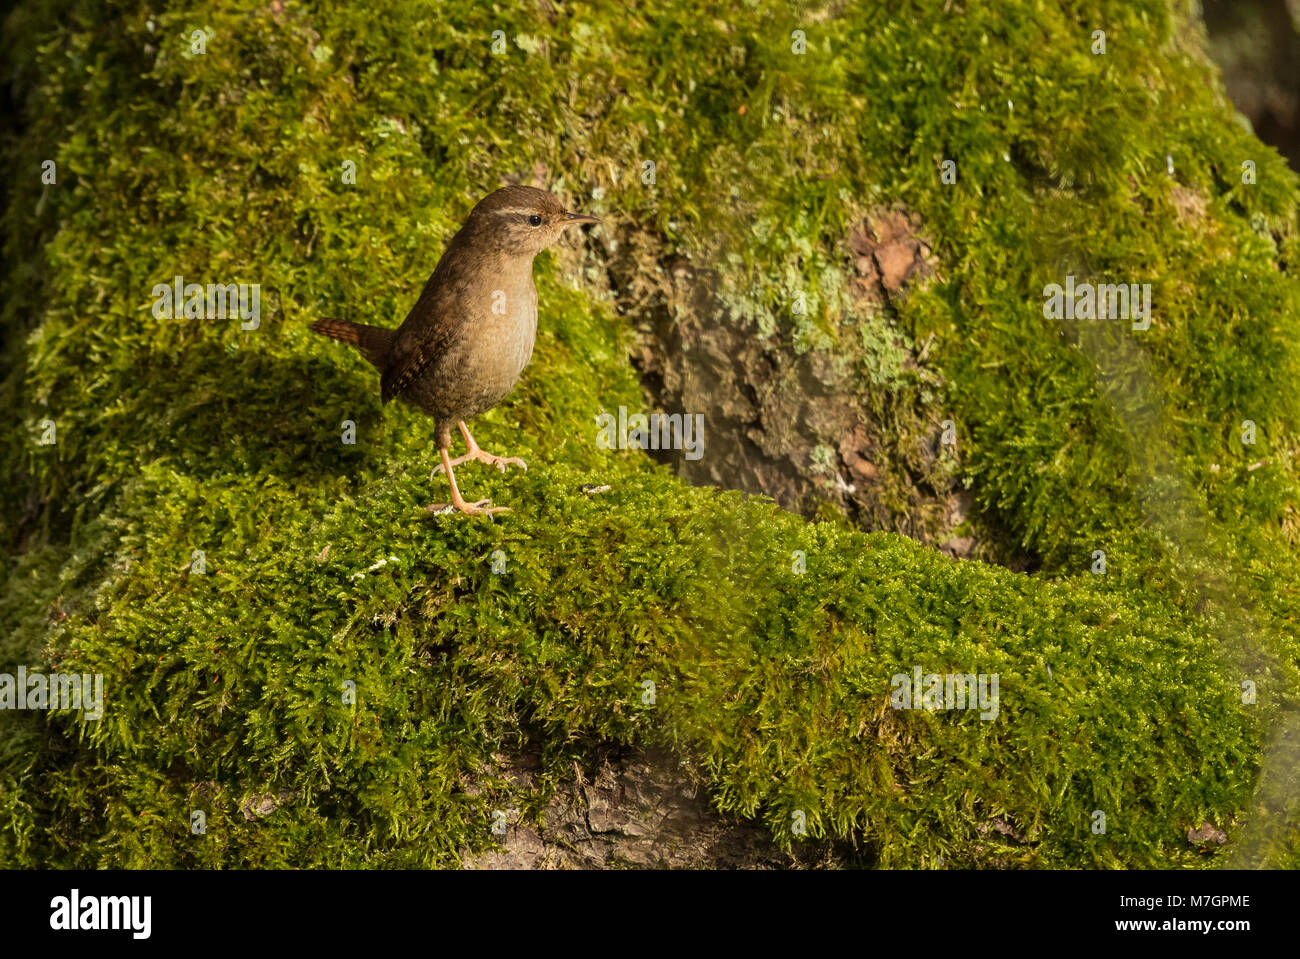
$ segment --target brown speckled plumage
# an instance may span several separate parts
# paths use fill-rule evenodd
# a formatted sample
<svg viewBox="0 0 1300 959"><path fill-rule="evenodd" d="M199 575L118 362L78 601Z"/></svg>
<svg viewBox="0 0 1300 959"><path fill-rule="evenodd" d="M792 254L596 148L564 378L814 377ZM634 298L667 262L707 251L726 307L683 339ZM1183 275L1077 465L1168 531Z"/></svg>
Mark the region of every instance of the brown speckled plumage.
<svg viewBox="0 0 1300 959"><path fill-rule="evenodd" d="M435 418L435 438L452 484L453 506L465 512L484 512L462 501L445 454L451 443L451 425L459 423L471 450L467 457L498 465L523 462L484 454L473 441L463 422L493 407L510 393L531 356L537 327L537 293L531 273L535 254L555 243L570 224L596 221L592 217L566 212L559 199L549 192L525 186L507 186L480 200L450 244L404 322L395 330L332 319L318 321L311 328L322 334L358 347L381 373L382 402L398 399L424 410Z"/></svg>

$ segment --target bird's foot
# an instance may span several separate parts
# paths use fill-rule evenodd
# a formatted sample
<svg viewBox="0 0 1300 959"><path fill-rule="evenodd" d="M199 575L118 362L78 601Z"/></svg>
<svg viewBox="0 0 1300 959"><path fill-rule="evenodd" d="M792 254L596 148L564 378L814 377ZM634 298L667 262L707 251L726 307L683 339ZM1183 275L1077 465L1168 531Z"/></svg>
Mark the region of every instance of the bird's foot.
<svg viewBox="0 0 1300 959"><path fill-rule="evenodd" d="M451 503L433 504L424 508L433 515L443 515L455 512L459 512L469 515L486 515L491 519L496 513L508 513L511 509L501 506L491 506L491 500L486 499L471 503L459 497L455 497Z"/></svg>
<svg viewBox="0 0 1300 959"><path fill-rule="evenodd" d="M527 465L521 458L513 457L503 457L488 453L480 448L475 447L465 454L450 461L453 468L469 461L480 461L496 467L500 471L504 473L509 466L518 466L527 472ZM445 471L441 463L433 468L430 478Z"/></svg>

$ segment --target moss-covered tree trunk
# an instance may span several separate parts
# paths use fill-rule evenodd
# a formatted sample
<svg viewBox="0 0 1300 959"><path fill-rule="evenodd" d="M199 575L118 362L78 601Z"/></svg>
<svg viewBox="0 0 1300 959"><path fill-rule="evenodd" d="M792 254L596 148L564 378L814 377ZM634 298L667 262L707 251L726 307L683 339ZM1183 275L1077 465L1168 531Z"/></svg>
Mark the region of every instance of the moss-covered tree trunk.
<svg viewBox="0 0 1300 959"><path fill-rule="evenodd" d="M26 708L0 714L0 865L364 866L480 864L583 810L592 837L613 820L636 843L577 854L618 864L699 862L701 848L674 835L650 850L587 782L624 782L631 808L664 809L658 789L698 788L718 819L691 808L726 862L945 867L1296 864L1299 817L1291 757L1297 702L1297 383L1300 303L1297 177L1236 120L1181 2L855 3L789 10L669 1L643 9L454 3L370 10L281 4L21 5L7 18L4 43L19 115L6 147L0 670L102 675L104 715ZM534 362L513 398L475 423L478 441L528 459L526 475L466 470L461 483L516 510L493 524L429 517L432 423L411 409L381 406L373 370L305 330L326 314L396 326L472 202L506 179L543 183L604 218L587 241L538 258L541 322ZM620 410L704 415L703 457L604 448L597 419ZM159 314L154 289L184 282L259 285L259 320ZM1049 316L1050 289L1068 284L1150 286L1150 321ZM945 676L999 680L996 701L957 701ZM644 756L669 757L663 775L640 772Z"/></svg>

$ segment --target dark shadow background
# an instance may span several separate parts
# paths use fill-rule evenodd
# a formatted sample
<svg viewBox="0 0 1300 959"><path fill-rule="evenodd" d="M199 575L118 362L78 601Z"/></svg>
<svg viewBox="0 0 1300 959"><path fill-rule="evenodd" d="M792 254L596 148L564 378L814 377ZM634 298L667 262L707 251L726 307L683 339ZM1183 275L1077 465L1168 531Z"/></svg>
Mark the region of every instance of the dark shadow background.
<svg viewBox="0 0 1300 959"><path fill-rule="evenodd" d="M1300 172L1300 0L1204 0L1203 7L1210 40L1210 53L1222 69L1227 91L1234 104L1251 122L1258 137L1279 150L1289 161L1292 168Z"/></svg>

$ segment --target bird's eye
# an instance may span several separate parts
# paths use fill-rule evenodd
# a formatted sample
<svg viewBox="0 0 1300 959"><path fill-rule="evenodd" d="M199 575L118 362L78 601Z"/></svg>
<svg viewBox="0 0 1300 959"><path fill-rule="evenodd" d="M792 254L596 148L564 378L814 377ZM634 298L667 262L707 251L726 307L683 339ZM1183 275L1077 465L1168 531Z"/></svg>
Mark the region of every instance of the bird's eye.
<svg viewBox="0 0 1300 959"><path fill-rule="evenodd" d="M540 226L542 222L542 216L535 214L528 216L528 221L531 226L536 227Z"/></svg>

